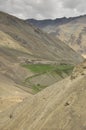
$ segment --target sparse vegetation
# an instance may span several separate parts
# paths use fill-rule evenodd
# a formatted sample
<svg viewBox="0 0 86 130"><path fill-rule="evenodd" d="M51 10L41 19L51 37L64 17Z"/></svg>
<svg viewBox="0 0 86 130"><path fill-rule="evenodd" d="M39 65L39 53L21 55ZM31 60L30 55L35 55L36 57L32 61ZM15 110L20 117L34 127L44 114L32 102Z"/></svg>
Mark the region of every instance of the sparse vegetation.
<svg viewBox="0 0 86 130"><path fill-rule="evenodd" d="M44 81L45 83L45 77L44 80L43 78L41 83L40 78L40 77L45 74L46 75L46 80L48 76L52 76L51 77L53 76L53 78L56 78L56 82L57 82L59 77L60 77L59 81L60 80L71 74L72 71L74 67L71 65L63 65L65 64L59 65L53 65L45 64L47 65L43 64L26 64L22 66L30 70L34 73L34 75L30 77L27 77L24 82L24 84L29 85L30 85L34 93L36 93L49 86L47 85L49 84L44 83L46 84L44 86L43 82ZM35 82L36 80L37 84ZM52 81L52 78L51 79Z"/></svg>
<svg viewBox="0 0 86 130"><path fill-rule="evenodd" d="M67 73L69 75L72 71L74 67L75 66L69 65L60 65L58 66L57 66L56 70L58 70L62 72Z"/></svg>
<svg viewBox="0 0 86 130"><path fill-rule="evenodd" d="M32 88L34 93L36 93L40 91L45 88L47 87L45 86L43 86L39 84L35 85L33 85Z"/></svg>
<svg viewBox="0 0 86 130"><path fill-rule="evenodd" d="M14 16L1 12L0 15L0 130L86 130L86 61L83 63L80 62L83 61L83 58L62 42L59 39L47 34L43 30L43 32L35 27L29 24L25 23L25 20L19 19ZM74 65L78 64L73 71L73 66L68 64L72 64ZM74 27L74 32L78 31ZM79 28L83 30L81 26ZM59 35L59 30L57 30L57 31ZM72 77L70 76L72 71ZM73 78L75 80L70 80ZM75 40L77 41L78 37ZM57 21L58 19L54 20ZM85 41L85 36L84 39ZM70 41L71 43L71 38ZM68 33L69 34L69 30Z"/></svg>

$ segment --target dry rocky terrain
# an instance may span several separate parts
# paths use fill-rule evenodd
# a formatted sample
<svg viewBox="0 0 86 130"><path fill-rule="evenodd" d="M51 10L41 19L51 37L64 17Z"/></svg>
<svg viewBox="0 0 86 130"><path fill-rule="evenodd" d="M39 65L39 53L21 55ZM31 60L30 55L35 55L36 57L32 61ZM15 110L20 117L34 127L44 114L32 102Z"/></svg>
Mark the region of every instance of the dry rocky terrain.
<svg viewBox="0 0 86 130"><path fill-rule="evenodd" d="M86 121L85 123L86 117L86 100L85 102L86 96L86 62L84 62L76 67L73 72L72 76L69 77L59 82L54 84L35 95L34 96L28 95L28 97L20 103L16 104L16 106L13 106L0 113L0 129L3 130L82 130L80 129L85 130L86 128Z"/></svg>
<svg viewBox="0 0 86 130"><path fill-rule="evenodd" d="M2 12L0 12L0 130L82 130L86 130L86 121L85 123L86 117L86 104L85 100L86 96L85 86L86 76L86 62L83 62L83 57L81 56L65 44L58 39L51 36L31 25L26 24L25 21L21 20L17 18ZM39 92L36 87L37 92L33 94L34 85L41 88ZM70 75L72 70L75 65L77 65L74 70L71 76Z"/></svg>
<svg viewBox="0 0 86 130"><path fill-rule="evenodd" d="M33 25L40 28L46 32L53 35L54 36L55 36L60 39L60 40L64 42L76 51L81 54L85 57L86 57L86 15L82 15L82 16L75 17L65 18L67 17L59 18L58 18L54 20L48 19L50 20L37 20L33 19L29 20L26 20L27 24L29 22Z"/></svg>

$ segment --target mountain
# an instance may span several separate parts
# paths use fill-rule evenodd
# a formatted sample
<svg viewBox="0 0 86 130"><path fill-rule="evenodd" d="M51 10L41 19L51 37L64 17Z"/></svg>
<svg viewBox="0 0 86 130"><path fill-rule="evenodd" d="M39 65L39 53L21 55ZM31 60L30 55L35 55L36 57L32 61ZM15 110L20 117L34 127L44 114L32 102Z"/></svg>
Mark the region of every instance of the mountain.
<svg viewBox="0 0 86 130"><path fill-rule="evenodd" d="M74 130L72 129L84 130L86 126L85 121L85 113L86 107L85 103L86 95L85 87L86 73L86 63L81 63L85 59L63 42L57 38L46 33L35 27L30 24L28 24L23 20L17 18L6 13L0 12L0 130L42 130L51 129L53 130L58 128L59 130L63 129L64 130ZM72 69L76 66L74 70Z"/></svg>
<svg viewBox="0 0 86 130"><path fill-rule="evenodd" d="M71 65L70 68L68 72L66 74L65 70L62 70L62 72L59 72L58 67L57 69L56 65L64 64L68 64L68 69L70 64L74 65L83 61L83 58L77 53L70 48L65 44L59 40L59 39L49 35L37 28L29 24L28 24L24 21L8 14L1 12L0 13L0 72L2 81L1 81L3 84L4 78L7 82L9 80L11 86L15 87L16 86L26 92L34 93L34 88L36 92L62 79L67 76L68 76L72 69ZM8 91L7 87L7 83L4 82L4 90ZM34 68L39 71L38 72L32 71ZM2 89L2 85L0 85L1 87L1 91ZM32 66L34 65L32 64L38 64L36 65ZM45 70L41 71L40 70L44 69ZM56 72L58 71L59 73Z"/></svg>
<svg viewBox="0 0 86 130"><path fill-rule="evenodd" d="M31 24L36 26L42 29L46 32L48 32L48 33L53 35L60 39L60 40L64 42L72 48L81 54L85 56L86 54L86 43L85 45L86 38L85 40L86 32L86 15L82 15L84 16L73 17L67 18L66 17L53 20L33 20L35 19L26 20L27 24L29 21Z"/></svg>
<svg viewBox="0 0 86 130"><path fill-rule="evenodd" d="M80 61L80 57L82 61L82 58L80 56L66 45L58 39L54 37L50 36L47 34L43 32L39 29L25 23L24 21L9 15L1 12L0 15L0 34L1 38L0 39L2 42L0 42L2 44L1 47L8 49L13 49L14 53L15 51L16 50L19 54L19 51L25 53L30 59L34 60L38 58L38 60L47 60L59 62L57 61L61 60L61 62L78 63ZM4 34L5 39L3 38L2 38ZM66 51L70 51L70 55L68 52ZM10 50L9 53L11 53ZM21 60L21 55L20 58ZM4 46L5 44L5 48ZM13 53L12 55L14 55ZM64 56L65 54L65 58ZM13 42L15 43L12 43Z"/></svg>
<svg viewBox="0 0 86 130"><path fill-rule="evenodd" d="M53 37L54 36L50 36L39 29L27 24L22 20L7 14L2 12L0 12L0 54L1 68L5 69L9 68L9 73L12 71L16 74L14 69L13 71L12 69L12 65L16 67L18 67L19 63L23 63L24 64L28 62L29 64L29 62L33 63L38 61L39 63L41 62L45 63L50 62L58 64L62 63L75 64L79 63L79 62L83 61L83 58L70 48L65 44L58 39ZM13 77L11 73L11 78L14 78L14 75ZM22 69L22 67L20 67L18 68ZM19 73L21 72L23 71L19 71ZM22 76L18 78L20 78L23 76L21 75ZM24 72L24 67L23 70ZM9 67L10 65L11 67ZM7 70L6 72L8 72ZM11 68L11 71L10 69Z"/></svg>
<svg viewBox="0 0 86 130"><path fill-rule="evenodd" d="M14 108L13 105L8 111L8 109L2 113L0 113L0 129L3 130L23 130L21 129L30 130L52 130L56 129L61 130L85 130L86 128L86 61L81 64L75 67L75 68L71 76L59 82L52 85L34 96L31 97L30 95L21 103L15 106Z"/></svg>
<svg viewBox="0 0 86 130"><path fill-rule="evenodd" d="M75 20L81 17L82 16L77 16L79 17L73 17L67 18L65 17L53 19L46 19L42 20L30 19L24 20L27 22L25 23L30 23L35 26L39 28L44 28L48 26L52 26L57 25L57 26L71 22L73 20Z"/></svg>

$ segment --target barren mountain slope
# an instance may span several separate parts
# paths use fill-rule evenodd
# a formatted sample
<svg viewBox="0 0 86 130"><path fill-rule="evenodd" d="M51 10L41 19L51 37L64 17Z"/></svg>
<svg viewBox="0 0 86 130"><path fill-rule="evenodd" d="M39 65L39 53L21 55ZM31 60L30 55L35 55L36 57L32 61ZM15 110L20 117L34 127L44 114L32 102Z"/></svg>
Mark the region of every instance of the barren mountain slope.
<svg viewBox="0 0 86 130"><path fill-rule="evenodd" d="M86 62L84 62L84 63L77 66L74 70L72 76L61 81L47 88L41 92L37 94L33 97L29 99L29 98L16 107L12 112L11 108L9 113L9 110L4 112L6 113L5 114L3 113L0 114L0 129L3 130L27 130L85 130L86 128L86 100L85 102L86 96ZM10 119L10 115L12 116Z"/></svg>
<svg viewBox="0 0 86 130"><path fill-rule="evenodd" d="M56 34L57 37L66 43L75 50L83 55L86 55L86 21L85 23L86 19L86 18L84 19L79 19L76 21L71 22L67 24L60 26L59 25L59 29L58 27L59 31L58 34Z"/></svg>
<svg viewBox="0 0 86 130"><path fill-rule="evenodd" d="M41 21L33 20L34 19L30 20L29 21L29 22L38 27L39 27L50 34L51 34L57 37L71 47L78 52L85 56L86 54L86 42L85 44L86 38L86 15L82 15L84 16L80 16L72 18L64 18L66 17L62 18L53 20L45 20Z"/></svg>
<svg viewBox="0 0 86 130"><path fill-rule="evenodd" d="M29 94L21 89L20 90L20 85L16 84L14 81L9 78L6 78L8 77L0 73L0 113L1 113L10 108L11 107L12 107L18 104L23 101L23 100L29 96L31 96L31 94Z"/></svg>
<svg viewBox="0 0 86 130"><path fill-rule="evenodd" d="M44 60L56 61L58 63L64 62L69 63L77 63L83 60L82 59L82 58L66 45L58 39L55 39L55 37L49 36L49 35L34 27L29 24L26 24L24 21L9 15L4 13L0 12L0 33L6 37L3 41L3 39L1 36L0 41L0 48L5 46L3 45L6 44L6 46L4 47L10 48L10 54L12 49L14 51L14 55L17 51L19 53L19 49L20 51L20 56L18 53L17 57L16 57L19 61L18 56L21 59L26 56L27 56L27 59L34 60ZM12 42L14 42L15 45L12 46ZM23 52L23 56L21 56L22 55L21 52ZM24 53L26 54L24 57ZM69 52L70 50L70 54ZM7 40L8 39L10 40Z"/></svg>

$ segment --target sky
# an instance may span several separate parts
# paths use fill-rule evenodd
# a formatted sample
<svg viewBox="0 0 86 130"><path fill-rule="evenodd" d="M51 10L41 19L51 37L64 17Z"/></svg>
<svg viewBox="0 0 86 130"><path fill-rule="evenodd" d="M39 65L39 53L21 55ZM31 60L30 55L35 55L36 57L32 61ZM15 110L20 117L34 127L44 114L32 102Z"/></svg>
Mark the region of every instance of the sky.
<svg viewBox="0 0 86 130"><path fill-rule="evenodd" d="M86 14L86 0L0 0L0 11L6 12L13 15L18 17L22 19L34 18L35 19L53 19L63 17L72 17L81 15Z"/></svg>

